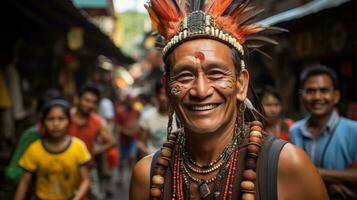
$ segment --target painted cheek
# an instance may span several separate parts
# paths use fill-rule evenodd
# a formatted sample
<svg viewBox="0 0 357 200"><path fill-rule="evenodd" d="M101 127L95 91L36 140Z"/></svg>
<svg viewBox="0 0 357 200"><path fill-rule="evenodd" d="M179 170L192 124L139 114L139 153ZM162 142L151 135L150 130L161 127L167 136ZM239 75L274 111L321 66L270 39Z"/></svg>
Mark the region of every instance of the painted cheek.
<svg viewBox="0 0 357 200"><path fill-rule="evenodd" d="M216 84L219 88L224 90L228 89L232 89L234 86L234 82L235 84L234 78L231 76L228 77L221 80L218 80Z"/></svg>
<svg viewBox="0 0 357 200"><path fill-rule="evenodd" d="M176 97L179 97L183 95L184 91L188 90L187 89L187 87L182 84L178 83L172 83L170 86L170 93Z"/></svg>

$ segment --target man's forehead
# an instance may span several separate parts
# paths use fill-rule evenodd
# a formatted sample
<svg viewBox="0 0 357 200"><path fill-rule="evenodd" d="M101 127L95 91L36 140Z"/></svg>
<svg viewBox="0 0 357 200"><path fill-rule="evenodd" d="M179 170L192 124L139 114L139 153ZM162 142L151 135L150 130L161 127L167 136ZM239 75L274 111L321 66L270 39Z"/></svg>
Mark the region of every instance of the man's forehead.
<svg viewBox="0 0 357 200"><path fill-rule="evenodd" d="M318 74L320 75L314 75L307 78L304 85L306 86L304 87L318 87L316 86L323 87L321 86L326 87L332 86L333 88L333 82L331 78L327 75L323 74Z"/></svg>
<svg viewBox="0 0 357 200"><path fill-rule="evenodd" d="M202 62L213 57L219 57L224 59L228 59L231 58L231 51L230 47L220 42L214 40L204 39L197 39L199 40L194 40L185 42L180 45L174 50L172 54L173 54L174 61L177 61L184 58L185 57L190 57L195 59L199 59Z"/></svg>

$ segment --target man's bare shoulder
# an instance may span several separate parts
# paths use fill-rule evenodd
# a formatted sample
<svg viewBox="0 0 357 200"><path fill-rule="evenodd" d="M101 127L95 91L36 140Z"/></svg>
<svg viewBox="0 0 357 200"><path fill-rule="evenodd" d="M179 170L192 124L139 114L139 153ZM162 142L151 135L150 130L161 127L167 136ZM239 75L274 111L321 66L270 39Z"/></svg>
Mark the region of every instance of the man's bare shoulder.
<svg viewBox="0 0 357 200"><path fill-rule="evenodd" d="M328 198L324 184L319 174L307 155L301 149L289 143L284 146L282 150L279 158L278 171L278 195L279 199L285 199L289 198L298 199L328 199Z"/></svg>
<svg viewBox="0 0 357 200"><path fill-rule="evenodd" d="M133 169L131 180L130 189L130 199L133 200L145 200L149 198L150 186L150 175L151 163L153 158L153 154L152 154L143 158L139 161L136 164Z"/></svg>
<svg viewBox="0 0 357 200"><path fill-rule="evenodd" d="M306 154L306 153L299 148L294 145L290 143L287 143L283 148L280 155L279 160L279 172L286 172L290 173L293 171L297 172L305 169L304 168L305 164L311 165L312 169L313 167L310 159ZM280 169L280 165L283 165L284 167Z"/></svg>

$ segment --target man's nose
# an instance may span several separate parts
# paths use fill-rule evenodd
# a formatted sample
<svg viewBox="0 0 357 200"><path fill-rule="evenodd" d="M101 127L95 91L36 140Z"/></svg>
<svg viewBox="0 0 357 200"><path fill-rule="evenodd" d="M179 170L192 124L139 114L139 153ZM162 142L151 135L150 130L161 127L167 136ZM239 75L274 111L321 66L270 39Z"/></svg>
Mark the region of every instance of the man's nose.
<svg viewBox="0 0 357 200"><path fill-rule="evenodd" d="M208 79L204 73L199 73L199 74L197 78L194 82L194 85L190 91L190 95L197 98L202 99L204 99L212 95L214 90Z"/></svg>
<svg viewBox="0 0 357 200"><path fill-rule="evenodd" d="M322 98L323 94L320 90L316 90L313 94L312 97L313 95L313 99L318 99Z"/></svg>

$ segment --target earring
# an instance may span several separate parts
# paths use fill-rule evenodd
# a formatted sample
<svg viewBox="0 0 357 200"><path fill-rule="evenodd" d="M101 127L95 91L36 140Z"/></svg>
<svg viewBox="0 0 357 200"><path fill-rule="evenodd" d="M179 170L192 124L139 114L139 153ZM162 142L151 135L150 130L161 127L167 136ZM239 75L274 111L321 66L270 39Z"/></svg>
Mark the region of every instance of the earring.
<svg viewBox="0 0 357 200"><path fill-rule="evenodd" d="M170 134L171 135L173 124L173 120L174 110L170 105L169 108L169 118L167 128L167 136L168 138Z"/></svg>
<svg viewBox="0 0 357 200"><path fill-rule="evenodd" d="M240 102L239 105L239 110L237 118L237 123L239 127L239 131L238 136L240 142L243 142L245 138L245 114L246 106L244 102Z"/></svg>

